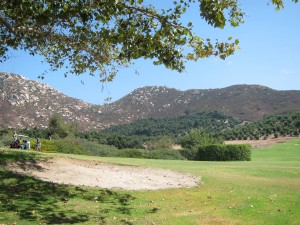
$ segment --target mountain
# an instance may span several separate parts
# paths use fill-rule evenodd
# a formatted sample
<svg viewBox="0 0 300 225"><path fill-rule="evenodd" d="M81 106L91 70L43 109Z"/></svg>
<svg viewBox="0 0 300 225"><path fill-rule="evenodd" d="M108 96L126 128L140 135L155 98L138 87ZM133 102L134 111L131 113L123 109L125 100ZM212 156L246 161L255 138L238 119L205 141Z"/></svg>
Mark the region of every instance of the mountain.
<svg viewBox="0 0 300 225"><path fill-rule="evenodd" d="M16 128L33 127L47 127L49 117L55 113L57 113L64 117L67 122L77 122L79 127L84 130L89 129L100 129L105 127L105 123L102 123L102 120L109 121L109 119L106 119L106 114L102 111L103 107L86 103L80 100L68 97L47 85L35 81L29 80L22 76L9 73L0 73L0 123L0 127L12 127Z"/></svg>
<svg viewBox="0 0 300 225"><path fill-rule="evenodd" d="M278 91L264 86L256 85L234 85L229 87L220 89L205 89L207 90L196 89L184 91L180 91L172 88L160 87L146 87L138 89L112 104L115 109L123 110L127 112L129 111L133 113L137 111L143 116L147 117L149 116L158 117L156 116L176 115L201 112L204 111L219 111L237 118L248 121L255 121L263 118L264 115L273 115L296 111L300 111L300 91Z"/></svg>
<svg viewBox="0 0 300 225"><path fill-rule="evenodd" d="M262 118L265 115L272 115L281 114L287 112L300 111L300 91L279 91L271 89L267 87L256 85L236 85L220 89L210 89L204 90L198 89L183 91L171 88L156 86L139 88L130 93L119 100L110 104L102 105L89 104L77 99L69 97L42 83L30 80L20 75L9 73L0 73L0 128L15 127L13 128L36 127L46 127L50 116L57 113L64 117L67 122L76 122L81 130L99 130L116 125L129 123L137 119L152 117L160 117L174 115L183 115L206 111L219 111L239 119L249 121L255 121Z"/></svg>

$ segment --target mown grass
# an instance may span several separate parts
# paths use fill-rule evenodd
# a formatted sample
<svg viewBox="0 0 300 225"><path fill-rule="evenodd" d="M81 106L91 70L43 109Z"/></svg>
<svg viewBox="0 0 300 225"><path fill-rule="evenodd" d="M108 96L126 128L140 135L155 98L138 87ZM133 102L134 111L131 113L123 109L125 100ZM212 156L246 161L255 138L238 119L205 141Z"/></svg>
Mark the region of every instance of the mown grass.
<svg viewBox="0 0 300 225"><path fill-rule="evenodd" d="M202 162L175 160L155 160L120 158L97 158L89 156L68 155L76 158L97 160L114 163L164 168L190 173L201 176L202 184L195 188L187 189L175 189L152 191L136 191L112 190L55 184L41 181L28 177L15 174L4 169L4 165L10 160L30 160L33 164L41 157L50 156L46 154L25 153L18 151L1 151L0 156L0 222L6 224L156 224L281 224L300 224L300 138L285 143L279 144L270 147L253 150L252 161L242 162ZM60 154L50 154L55 156Z"/></svg>

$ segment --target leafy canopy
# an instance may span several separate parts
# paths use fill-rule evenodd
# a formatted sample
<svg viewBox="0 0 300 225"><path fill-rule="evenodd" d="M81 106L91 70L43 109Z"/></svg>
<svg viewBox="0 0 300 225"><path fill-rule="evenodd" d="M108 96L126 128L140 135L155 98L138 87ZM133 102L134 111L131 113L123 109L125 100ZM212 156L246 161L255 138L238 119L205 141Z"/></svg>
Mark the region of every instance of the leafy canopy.
<svg viewBox="0 0 300 225"><path fill-rule="evenodd" d="M223 142L222 138L218 138L210 137L204 130L198 129L192 129L186 134L180 138L179 142L182 147L186 149L193 149L199 146L204 145L218 144L222 144Z"/></svg>
<svg viewBox="0 0 300 225"><path fill-rule="evenodd" d="M102 81L112 81L120 68L128 66L136 59L152 59L155 65L163 65L167 68L183 72L186 60L196 60L214 55L224 59L228 56L233 54L238 47L239 40L233 40L230 36L226 42L212 41L207 38L200 37L194 34L192 22L183 23L181 19L189 7L198 5L200 17L213 27L222 29L228 24L235 27L243 23L244 13L239 7L239 0L178 0L173 2L171 7L166 9L159 8L140 0L11 0L0 0L0 63L9 58L8 49L24 50L33 55L37 54L42 55L53 71L62 68L67 68L66 77L68 73L79 75L85 73L92 75L99 74ZM271 0L276 7L276 11L284 6L283 0Z"/></svg>
<svg viewBox="0 0 300 225"><path fill-rule="evenodd" d="M50 132L53 136L55 138L62 138L74 136L77 131L77 125L74 123L66 123L63 117L58 114L55 114L50 117L48 124L48 128Z"/></svg>

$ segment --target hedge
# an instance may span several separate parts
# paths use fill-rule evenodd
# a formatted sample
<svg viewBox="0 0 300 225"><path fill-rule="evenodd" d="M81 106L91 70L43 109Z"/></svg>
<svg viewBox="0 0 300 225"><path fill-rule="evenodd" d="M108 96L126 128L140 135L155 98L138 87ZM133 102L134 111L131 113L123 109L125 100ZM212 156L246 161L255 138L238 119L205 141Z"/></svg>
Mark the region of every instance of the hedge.
<svg viewBox="0 0 300 225"><path fill-rule="evenodd" d="M56 152L70 154L88 155L92 155L92 153L81 144L81 142L75 139L52 139L54 140L41 139L41 151L43 152L52 153ZM36 139L29 139L31 143L31 148L32 150L36 150Z"/></svg>
<svg viewBox="0 0 300 225"><path fill-rule="evenodd" d="M197 150L197 153L194 160L203 161L251 161L251 145L247 144L234 145L216 144L212 144L214 145L209 145L199 146Z"/></svg>
<svg viewBox="0 0 300 225"><path fill-rule="evenodd" d="M180 153L174 150L165 149L148 151L139 149L118 149L115 147L104 145L99 144L80 139L71 139L65 138L67 139L55 139L49 140L45 139L41 139L42 152L53 153L62 153L84 155L92 155L106 157L112 157L135 158L158 159L168 159L181 160L186 159L180 155ZM30 139L31 145L31 150L36 150L36 139Z"/></svg>

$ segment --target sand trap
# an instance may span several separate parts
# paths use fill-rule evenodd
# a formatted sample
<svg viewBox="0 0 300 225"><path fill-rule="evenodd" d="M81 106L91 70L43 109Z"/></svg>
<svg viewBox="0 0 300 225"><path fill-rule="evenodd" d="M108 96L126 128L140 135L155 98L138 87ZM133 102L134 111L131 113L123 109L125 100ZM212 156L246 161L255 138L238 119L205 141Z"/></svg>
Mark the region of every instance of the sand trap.
<svg viewBox="0 0 300 225"><path fill-rule="evenodd" d="M7 169L19 173L35 177L41 180L64 184L81 185L113 189L140 190L152 190L174 188L186 188L198 186L200 182L200 177L169 170L148 168L137 166L131 166L111 164L93 161L89 161L67 158L55 158L34 163L26 162L20 162L7 165Z"/></svg>

